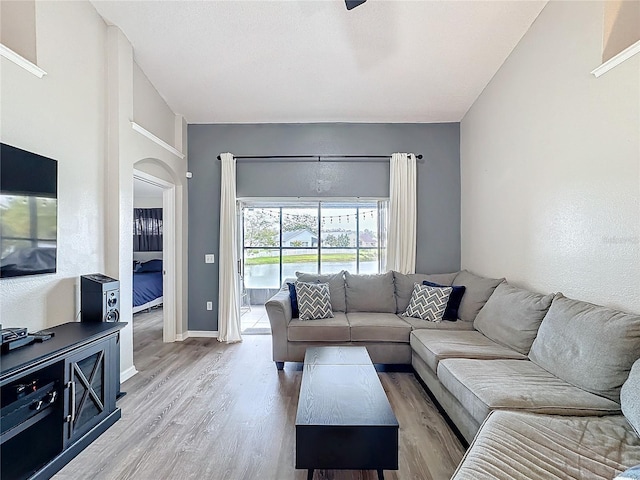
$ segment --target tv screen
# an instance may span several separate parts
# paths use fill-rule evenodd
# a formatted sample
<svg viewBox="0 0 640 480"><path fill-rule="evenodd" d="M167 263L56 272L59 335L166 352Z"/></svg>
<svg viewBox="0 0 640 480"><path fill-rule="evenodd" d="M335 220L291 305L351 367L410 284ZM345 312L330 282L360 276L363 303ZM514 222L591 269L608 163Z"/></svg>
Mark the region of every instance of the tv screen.
<svg viewBox="0 0 640 480"><path fill-rule="evenodd" d="M0 278L51 273L56 273L57 231L57 161L4 144L0 144Z"/></svg>

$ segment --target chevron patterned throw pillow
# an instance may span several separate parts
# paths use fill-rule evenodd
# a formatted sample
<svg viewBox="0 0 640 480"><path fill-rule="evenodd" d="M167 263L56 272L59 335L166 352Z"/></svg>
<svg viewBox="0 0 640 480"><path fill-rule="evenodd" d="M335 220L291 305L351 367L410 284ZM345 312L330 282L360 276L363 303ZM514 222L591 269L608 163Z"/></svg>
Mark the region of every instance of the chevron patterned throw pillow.
<svg viewBox="0 0 640 480"><path fill-rule="evenodd" d="M295 284L300 320L309 320L330 318L334 317L330 302L329 283L316 283L296 282Z"/></svg>
<svg viewBox="0 0 640 480"><path fill-rule="evenodd" d="M453 290L452 287L433 287L416 283L411 297L410 302L404 315L434 322L441 322L450 296Z"/></svg>

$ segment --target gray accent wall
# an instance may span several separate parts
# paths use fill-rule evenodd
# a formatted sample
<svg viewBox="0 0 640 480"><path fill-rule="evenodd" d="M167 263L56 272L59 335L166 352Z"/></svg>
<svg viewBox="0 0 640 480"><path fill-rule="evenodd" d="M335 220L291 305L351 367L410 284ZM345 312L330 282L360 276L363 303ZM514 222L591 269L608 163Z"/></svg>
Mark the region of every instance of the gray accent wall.
<svg viewBox="0 0 640 480"><path fill-rule="evenodd" d="M458 123L441 124L234 124L230 125L196 124L188 126L188 170L194 174L189 181L189 330L217 331L220 163L216 158L221 152L230 152L236 155L300 155L304 154L341 155L389 155L397 151L423 154L424 158L418 162L417 272L438 273L460 270L460 131ZM387 197L389 192L389 164L385 161L350 161L328 162L253 160L239 160L237 164L237 197ZM215 253L216 264L204 264L205 253ZM213 311L206 311L206 301L213 301Z"/></svg>

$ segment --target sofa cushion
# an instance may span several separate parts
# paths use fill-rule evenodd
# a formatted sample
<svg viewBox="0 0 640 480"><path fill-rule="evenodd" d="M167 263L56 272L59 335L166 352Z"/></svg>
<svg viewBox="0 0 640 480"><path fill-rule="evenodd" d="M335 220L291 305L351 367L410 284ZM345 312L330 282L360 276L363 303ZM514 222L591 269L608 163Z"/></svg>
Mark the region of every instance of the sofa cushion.
<svg viewBox="0 0 640 480"><path fill-rule="evenodd" d="M464 285L466 289L460 304L459 315L460 319L471 322L474 321L479 311L483 307L498 285L504 281L504 278L498 279L486 278L478 276L466 270L461 270L456 276L451 285L456 286Z"/></svg>
<svg viewBox="0 0 640 480"><path fill-rule="evenodd" d="M525 355L503 346L489 339L479 332L473 331L418 330L411 333L410 343L415 354L419 355L435 373L437 369L437 365L442 359L449 358L492 359L527 359Z"/></svg>
<svg viewBox="0 0 640 480"><path fill-rule="evenodd" d="M351 340L355 342L362 341L389 342L397 342L408 343L412 326L393 313L348 312L347 316L351 330Z"/></svg>
<svg viewBox="0 0 640 480"><path fill-rule="evenodd" d="M640 440L631 432L622 416L587 417L544 415L523 412L493 411L482 426L451 480L476 480L482 478L501 480L524 479L590 479L607 480L640 460Z"/></svg>
<svg viewBox="0 0 640 480"><path fill-rule="evenodd" d="M459 317L458 313L459 307L465 291L467 287L463 286L457 286L451 287L452 291L447 302L446 308L442 318L445 320L456 321ZM444 285L439 284L431 282L425 280L421 284L426 285L433 287L444 287Z"/></svg>
<svg viewBox="0 0 640 480"><path fill-rule="evenodd" d="M335 312L333 318L322 319L310 321L306 321L297 319L293 319L289 322L287 330L287 336L289 341L317 342L346 342L350 341L350 329L346 314L339 312Z"/></svg>
<svg viewBox="0 0 640 480"><path fill-rule="evenodd" d="M634 315L580 301L569 299L557 293L539 329L538 334L532 346L529 358L546 370L575 386L618 402L620 401L620 389L627 377L634 361L638 358L640 350L640 315Z"/></svg>
<svg viewBox="0 0 640 480"><path fill-rule="evenodd" d="M325 275L296 272L297 280L302 282L317 283L328 283L329 287L332 311L335 312L346 312L345 284L344 279L344 271L333 274L323 274Z"/></svg>
<svg viewBox="0 0 640 480"><path fill-rule="evenodd" d="M396 313L404 313L409 304L415 283L422 283L424 280L446 286L450 286L457 273L433 274L402 274L393 270L396 302Z"/></svg>
<svg viewBox="0 0 640 480"><path fill-rule="evenodd" d="M551 294L545 296L512 286L504 282L498 285L474 320L474 327L488 337L493 340L526 355L530 350L540 325L555 295Z"/></svg>
<svg viewBox="0 0 640 480"><path fill-rule="evenodd" d="M477 422L481 423L493 409L523 410L540 413L578 415L599 415L620 413L620 407L617 403L578 388L560 379L528 360L484 360L449 358L440 361L437 368L437 376L447 390L455 397Z"/></svg>
<svg viewBox="0 0 640 480"><path fill-rule="evenodd" d="M411 325L413 330L419 330L423 329L430 330L442 330L465 331L473 330L473 322L453 321L448 321L444 320L441 322L430 322L411 317L402 316L402 319Z"/></svg>
<svg viewBox="0 0 640 480"><path fill-rule="evenodd" d="M418 318L426 321L441 322L448 303L449 297L452 291L452 287L432 287L427 285L415 284L411 299L404 316Z"/></svg>
<svg viewBox="0 0 640 480"><path fill-rule="evenodd" d="M632 366L629 376L623 385L621 391L621 405L622 411L628 421L634 429L636 433L640 436L640 358ZM638 460L640 463L640 456Z"/></svg>
<svg viewBox="0 0 640 480"><path fill-rule="evenodd" d="M331 308L329 292L329 287L327 283L314 283L296 282L295 285L300 320L310 320L331 318L334 316Z"/></svg>
<svg viewBox="0 0 640 480"><path fill-rule="evenodd" d="M345 280L347 312L365 312L388 313L395 313L395 302L394 291L393 272L389 272L382 274L352 274L345 271Z"/></svg>

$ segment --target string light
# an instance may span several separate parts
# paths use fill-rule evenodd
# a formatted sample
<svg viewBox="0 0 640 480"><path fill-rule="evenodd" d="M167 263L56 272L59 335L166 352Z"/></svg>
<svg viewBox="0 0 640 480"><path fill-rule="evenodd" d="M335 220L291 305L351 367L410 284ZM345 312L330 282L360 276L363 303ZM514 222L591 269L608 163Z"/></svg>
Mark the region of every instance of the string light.
<svg viewBox="0 0 640 480"><path fill-rule="evenodd" d="M265 216L270 218L277 219L281 218L279 212L274 212L273 209L263 209L251 207L247 207L247 211L257 215ZM283 213L282 218L289 221L300 222L311 219L317 218L317 215L313 214L302 215L296 214ZM337 219L337 223L342 223L342 217L345 217L346 222L350 222L353 215L355 221L356 214L340 215L326 215L322 214L320 219L324 224L328 218L332 224L334 219ZM368 218L375 219L377 210L373 209L374 210L362 210L358 213L364 221Z"/></svg>

